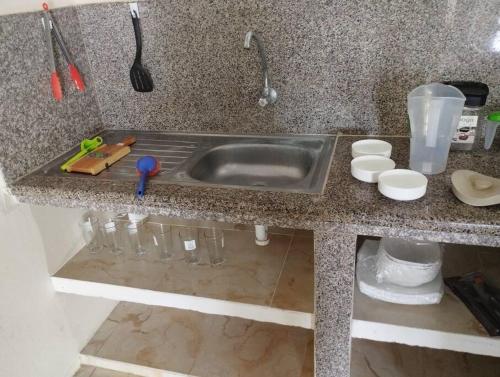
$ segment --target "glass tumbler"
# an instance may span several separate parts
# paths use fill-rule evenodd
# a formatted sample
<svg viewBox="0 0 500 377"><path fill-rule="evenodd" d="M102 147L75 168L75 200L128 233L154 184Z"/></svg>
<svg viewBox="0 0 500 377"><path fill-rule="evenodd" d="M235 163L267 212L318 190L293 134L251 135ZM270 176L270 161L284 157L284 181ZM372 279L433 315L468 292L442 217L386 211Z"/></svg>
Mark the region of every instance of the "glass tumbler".
<svg viewBox="0 0 500 377"><path fill-rule="evenodd" d="M102 227L102 232L104 240L104 245L109 248L112 254L119 255L124 253L126 243L124 239L124 235L119 222L112 219L103 222Z"/></svg>
<svg viewBox="0 0 500 377"><path fill-rule="evenodd" d="M94 216L89 214L85 214L79 224L87 249L91 253L97 253L102 250L104 246L102 237L102 233L99 226L99 220Z"/></svg>
<svg viewBox="0 0 500 377"><path fill-rule="evenodd" d="M172 235L171 226L166 224L150 222L148 225L151 230L152 234L152 238L155 249L159 252L159 256L160 260L165 261L170 259L174 256L173 249L173 242Z"/></svg>
<svg viewBox="0 0 500 377"><path fill-rule="evenodd" d="M224 234L222 229L213 228L204 229L204 236L206 241L209 258L211 265L221 265L224 261Z"/></svg>
<svg viewBox="0 0 500 377"><path fill-rule="evenodd" d="M196 228L182 227L179 230L179 236L181 243L183 249L186 254L186 261L191 264L198 264L200 260L199 247L198 236L198 232Z"/></svg>
<svg viewBox="0 0 500 377"><path fill-rule="evenodd" d="M148 253L150 244L149 242L147 228L143 222L130 222L127 226L127 232L131 250L138 256L143 256Z"/></svg>

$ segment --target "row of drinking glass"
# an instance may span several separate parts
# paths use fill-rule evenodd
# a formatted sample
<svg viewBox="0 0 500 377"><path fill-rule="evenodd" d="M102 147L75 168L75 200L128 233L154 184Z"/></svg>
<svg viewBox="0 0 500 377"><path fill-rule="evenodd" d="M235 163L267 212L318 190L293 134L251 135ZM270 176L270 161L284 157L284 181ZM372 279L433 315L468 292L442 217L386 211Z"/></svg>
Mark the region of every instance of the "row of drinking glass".
<svg viewBox="0 0 500 377"><path fill-rule="evenodd" d="M222 229L214 228L173 227L168 224L148 220L147 216L133 214L113 216L98 216L93 213L88 213L83 216L80 225L89 253L97 253L105 249L116 255L120 255L126 252L135 253L136 256L144 256L150 253L157 253L160 260L171 260L175 253L174 246L174 237L179 237L181 247L185 254L184 258L188 263L199 264L201 257L201 253L199 241L199 232L205 238L210 264L217 265L224 262L224 235Z"/></svg>

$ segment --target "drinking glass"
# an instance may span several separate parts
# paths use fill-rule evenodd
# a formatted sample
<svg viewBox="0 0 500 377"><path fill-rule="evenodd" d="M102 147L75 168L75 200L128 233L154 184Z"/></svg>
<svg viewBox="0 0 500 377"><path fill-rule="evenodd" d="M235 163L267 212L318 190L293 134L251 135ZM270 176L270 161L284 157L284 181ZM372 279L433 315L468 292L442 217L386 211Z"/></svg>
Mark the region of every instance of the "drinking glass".
<svg viewBox="0 0 500 377"><path fill-rule="evenodd" d="M198 264L200 260L199 250L198 233L197 228L181 227L179 230L179 235L181 242L182 247L186 254L186 261L191 264Z"/></svg>
<svg viewBox="0 0 500 377"><path fill-rule="evenodd" d="M143 256L150 251L150 244L147 229L144 222L130 222L127 226L127 232L131 250L138 256Z"/></svg>
<svg viewBox="0 0 500 377"><path fill-rule="evenodd" d="M85 214L79 223L80 228L82 232L85 243L89 252L94 254L100 252L104 246L102 237L102 233L99 226L99 221L94 215L90 214Z"/></svg>
<svg viewBox="0 0 500 377"><path fill-rule="evenodd" d="M104 240L104 245L110 249L111 253L118 255L123 254L125 250L126 242L124 232L121 225L120 221L114 219L110 219L103 222L102 227L101 227Z"/></svg>
<svg viewBox="0 0 500 377"><path fill-rule="evenodd" d="M159 257L161 261L165 261L170 259L174 256L173 249L173 242L172 235L171 226L166 224L160 223L151 222L147 224L151 230L152 234L153 245L157 249L159 253Z"/></svg>
<svg viewBox="0 0 500 377"><path fill-rule="evenodd" d="M214 228L204 229L204 236L206 241L209 258L211 265L221 265L224 261L224 234L222 229Z"/></svg>

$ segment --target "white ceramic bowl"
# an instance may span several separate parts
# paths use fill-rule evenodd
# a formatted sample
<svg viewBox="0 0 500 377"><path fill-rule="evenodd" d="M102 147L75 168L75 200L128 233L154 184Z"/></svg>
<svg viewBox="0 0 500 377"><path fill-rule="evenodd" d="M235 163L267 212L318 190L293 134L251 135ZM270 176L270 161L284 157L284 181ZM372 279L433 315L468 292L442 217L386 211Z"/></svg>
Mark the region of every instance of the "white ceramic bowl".
<svg viewBox="0 0 500 377"><path fill-rule="evenodd" d="M376 269L377 271L376 275L379 282L383 281L406 287L416 287L434 280L440 271L442 263L442 254L441 247L438 243L432 242L415 241L391 238L383 238L380 243L377 255Z"/></svg>
<svg viewBox="0 0 500 377"><path fill-rule="evenodd" d="M368 155L354 158L351 162L351 172L352 176L359 180L370 183L376 183L380 174L385 171L394 169L395 165L394 161L386 157L375 155Z"/></svg>
<svg viewBox="0 0 500 377"><path fill-rule="evenodd" d="M354 142L351 146L351 152L353 159L360 156L371 155L377 155L389 158L391 155L392 149L392 145L386 141L375 139L365 139Z"/></svg>

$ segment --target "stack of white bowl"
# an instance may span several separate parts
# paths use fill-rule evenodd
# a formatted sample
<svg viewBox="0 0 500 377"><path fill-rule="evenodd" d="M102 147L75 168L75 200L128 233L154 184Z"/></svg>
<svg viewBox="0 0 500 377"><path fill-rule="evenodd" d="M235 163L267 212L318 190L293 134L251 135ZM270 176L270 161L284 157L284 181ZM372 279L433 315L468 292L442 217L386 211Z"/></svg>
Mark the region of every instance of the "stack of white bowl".
<svg viewBox="0 0 500 377"><path fill-rule="evenodd" d="M377 241L366 240L358 254L357 273L357 281L361 292L371 297L385 301L404 304L434 304L440 302L444 291L443 279L441 274L442 256L442 249L439 243L391 238L383 238L377 246Z"/></svg>

